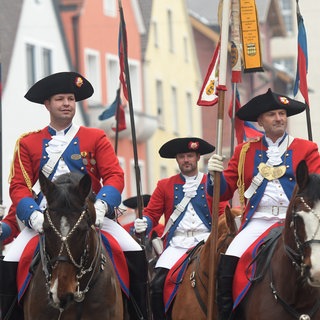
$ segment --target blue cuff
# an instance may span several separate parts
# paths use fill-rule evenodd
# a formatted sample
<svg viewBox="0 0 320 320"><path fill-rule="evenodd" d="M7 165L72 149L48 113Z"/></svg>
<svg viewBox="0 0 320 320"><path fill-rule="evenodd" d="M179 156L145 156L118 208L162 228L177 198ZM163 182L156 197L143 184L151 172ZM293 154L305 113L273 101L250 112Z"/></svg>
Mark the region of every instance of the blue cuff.
<svg viewBox="0 0 320 320"><path fill-rule="evenodd" d="M98 193L96 197L98 199L102 200L107 203L109 207L114 208L119 206L121 202L121 195L119 191L115 188L112 186L103 186ZM113 208L112 211L114 210Z"/></svg>
<svg viewBox="0 0 320 320"><path fill-rule="evenodd" d="M31 217L32 212L36 210L41 212L41 210L39 206L35 201L33 198L26 197L26 198L21 199L17 206L16 211L17 216L26 226L31 227L29 223L30 215Z"/></svg>
<svg viewBox="0 0 320 320"><path fill-rule="evenodd" d="M150 218L146 216L142 216L147 219L147 225L148 225L146 230L146 234L149 234L151 231L153 227L153 226L152 222Z"/></svg>
<svg viewBox="0 0 320 320"><path fill-rule="evenodd" d="M11 229L8 224L7 224L4 222L1 223L2 229L2 233L0 237L0 240L4 240L10 236L11 234Z"/></svg>

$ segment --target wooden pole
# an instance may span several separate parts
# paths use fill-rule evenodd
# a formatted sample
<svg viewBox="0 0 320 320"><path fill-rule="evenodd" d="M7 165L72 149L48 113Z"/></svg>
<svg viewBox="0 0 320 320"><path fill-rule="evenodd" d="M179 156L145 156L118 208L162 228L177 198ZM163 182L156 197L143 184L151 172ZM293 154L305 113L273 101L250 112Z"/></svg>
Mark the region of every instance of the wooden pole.
<svg viewBox="0 0 320 320"><path fill-rule="evenodd" d="M218 97L218 104L216 128L217 132L216 139L216 151L218 155L222 155L223 124L226 84L226 73L227 67L228 47L229 25L230 0L224 0L222 10L221 37L220 35L221 42L219 72L219 83L218 88L219 92ZM207 320L215 320L217 317L216 292L215 281L216 274L217 254L218 226L218 217L220 197L220 188L221 172L214 172L214 188L212 212L212 228L210 237L208 239L210 242L211 263L209 265L209 274L208 297L208 309Z"/></svg>

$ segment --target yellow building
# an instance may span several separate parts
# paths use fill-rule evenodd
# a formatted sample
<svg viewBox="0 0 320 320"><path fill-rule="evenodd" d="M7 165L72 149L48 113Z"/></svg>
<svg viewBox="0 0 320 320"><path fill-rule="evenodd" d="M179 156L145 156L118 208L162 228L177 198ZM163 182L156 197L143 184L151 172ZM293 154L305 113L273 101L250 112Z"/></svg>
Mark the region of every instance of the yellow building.
<svg viewBox="0 0 320 320"><path fill-rule="evenodd" d="M149 191L153 192L158 180L178 173L177 161L161 158L158 152L159 148L167 141L177 137L194 136L201 137L202 133L201 118L201 109L196 104L201 84L201 76L195 49L193 35L187 10L184 0L163 0L159 1L151 1L149 27L147 33L143 67L143 71L146 113L157 117L158 123L157 130L147 142L147 154L149 166L148 170L149 184Z"/></svg>

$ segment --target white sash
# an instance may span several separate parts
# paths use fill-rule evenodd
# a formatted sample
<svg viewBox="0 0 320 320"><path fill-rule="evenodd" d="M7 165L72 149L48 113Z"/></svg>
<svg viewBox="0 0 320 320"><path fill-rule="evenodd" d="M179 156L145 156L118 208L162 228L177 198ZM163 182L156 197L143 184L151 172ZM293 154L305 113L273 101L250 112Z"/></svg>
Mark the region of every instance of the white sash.
<svg viewBox="0 0 320 320"><path fill-rule="evenodd" d="M80 126L72 125L65 135L65 138L67 142L60 152L52 154L45 165L43 166L42 170L43 174L47 177L51 174L55 166L58 162L61 157L61 156L68 146L78 131ZM37 195L41 192L40 184L38 179L32 188L33 192Z"/></svg>

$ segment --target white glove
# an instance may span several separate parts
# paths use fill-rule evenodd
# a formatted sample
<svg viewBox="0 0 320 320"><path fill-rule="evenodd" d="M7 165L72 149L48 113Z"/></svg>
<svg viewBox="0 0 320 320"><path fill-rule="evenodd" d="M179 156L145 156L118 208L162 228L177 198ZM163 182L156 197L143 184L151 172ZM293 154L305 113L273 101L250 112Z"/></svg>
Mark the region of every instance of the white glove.
<svg viewBox="0 0 320 320"><path fill-rule="evenodd" d="M147 221L147 220L144 216L142 219L138 218L134 221L134 226L136 234L137 233L141 233L145 232L148 226Z"/></svg>
<svg viewBox="0 0 320 320"><path fill-rule="evenodd" d="M210 174L210 175L214 175L214 172L222 172L224 169L223 163L223 159L224 157L217 154L213 154L209 160L208 163L208 170Z"/></svg>
<svg viewBox="0 0 320 320"><path fill-rule="evenodd" d="M38 211L34 210L36 211L33 211L30 217L29 222L33 230L39 233L43 233L43 228L44 216L42 212Z"/></svg>
<svg viewBox="0 0 320 320"><path fill-rule="evenodd" d="M99 199L97 199L94 205L96 213L96 218L95 225L99 228L101 228L102 227L104 218L108 211L108 205L103 200Z"/></svg>

